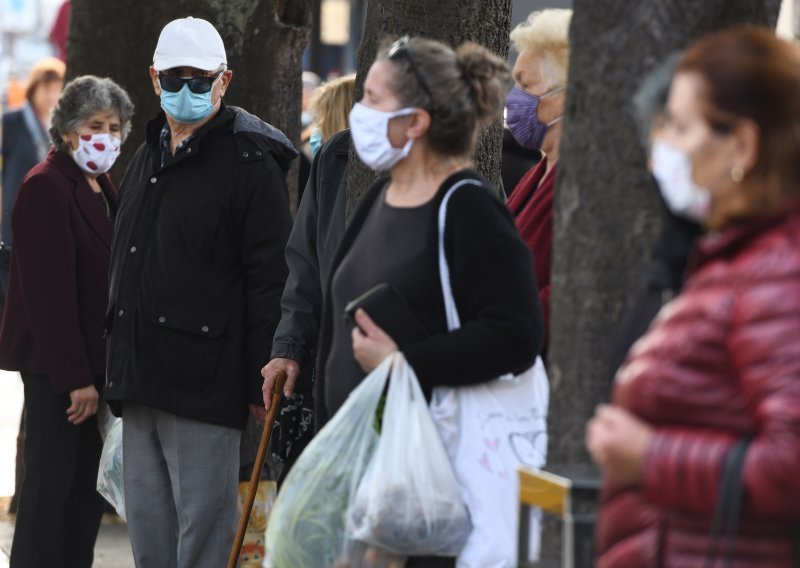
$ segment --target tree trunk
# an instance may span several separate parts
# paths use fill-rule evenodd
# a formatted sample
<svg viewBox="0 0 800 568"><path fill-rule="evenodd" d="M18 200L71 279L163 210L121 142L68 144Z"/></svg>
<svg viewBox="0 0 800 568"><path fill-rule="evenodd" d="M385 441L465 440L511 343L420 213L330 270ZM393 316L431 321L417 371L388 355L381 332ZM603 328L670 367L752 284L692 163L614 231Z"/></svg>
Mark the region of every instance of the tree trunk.
<svg viewBox="0 0 800 568"><path fill-rule="evenodd" d="M508 54L511 11L511 0L410 0L371 0L367 6L364 34L358 52L358 66L355 98L360 101L364 79L384 38L396 38L406 34L434 39L455 47L467 41L473 41L485 46L505 60ZM474 158L478 169L494 187L499 187L502 140L502 122L498 119L481 137ZM348 219L350 218L359 198L374 180L376 176L357 159L352 145L348 167Z"/></svg>
<svg viewBox="0 0 800 568"><path fill-rule="evenodd" d="M657 196L652 193L644 152L639 143L631 106L631 98L645 74L672 52L681 49L704 34L735 24L750 23L775 27L780 0L707 0L701 3L688 0L646 0L633 4L608 0L575 0L570 38L571 55L564 134L555 207L551 341L549 368L551 381L549 469L585 470L592 465L584 444L585 425L597 404L609 398L609 358L614 330L641 284L641 269L650 252L657 225ZM560 557L560 538L552 532L543 538L544 554L549 558Z"/></svg>
<svg viewBox="0 0 800 568"><path fill-rule="evenodd" d="M307 43L311 22L311 0L178 0L155 4L145 9L139 0L73 0L67 54L68 79L85 74L110 77L126 89L136 107L130 136L112 172L117 182L121 179L125 166L143 139L145 124L159 112L159 100L153 92L148 71L161 29L171 20L190 15L210 21L220 33L225 44L229 68L234 71L233 81L226 95L226 103L241 107L279 128L297 145L300 131L302 53ZM296 162L289 177L293 211L297 201Z"/></svg>

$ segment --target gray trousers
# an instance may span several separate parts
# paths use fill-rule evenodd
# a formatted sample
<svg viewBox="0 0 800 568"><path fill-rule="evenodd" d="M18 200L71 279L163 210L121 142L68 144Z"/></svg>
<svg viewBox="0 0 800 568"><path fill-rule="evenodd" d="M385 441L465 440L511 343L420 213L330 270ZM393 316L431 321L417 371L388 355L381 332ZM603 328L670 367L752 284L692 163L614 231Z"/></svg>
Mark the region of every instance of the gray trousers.
<svg viewBox="0 0 800 568"><path fill-rule="evenodd" d="M124 407L123 446L125 499L128 527L135 563L138 568L218 568L226 565L235 534L238 517L237 509L240 430L187 419L141 405L126 403Z"/></svg>

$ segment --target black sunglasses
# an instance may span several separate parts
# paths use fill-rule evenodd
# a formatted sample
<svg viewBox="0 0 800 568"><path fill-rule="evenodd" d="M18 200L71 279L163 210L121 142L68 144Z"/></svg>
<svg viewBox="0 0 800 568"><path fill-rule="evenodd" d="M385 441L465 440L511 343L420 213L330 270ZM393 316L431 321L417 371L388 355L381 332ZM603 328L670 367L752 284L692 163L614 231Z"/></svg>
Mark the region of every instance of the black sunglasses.
<svg viewBox="0 0 800 568"><path fill-rule="evenodd" d="M196 94L203 94L208 92L212 89L212 85L223 72L220 72L215 75L198 77L184 78L173 75L167 75L159 74L159 82L163 90L174 93L179 92L183 87L183 85L188 83L190 91Z"/></svg>
<svg viewBox="0 0 800 568"><path fill-rule="evenodd" d="M408 61L412 72L420 86L432 100L432 94L430 89L424 78L420 73L418 68L409 48L410 38L406 35L397 40L392 44L387 52L387 58L390 60L396 60L399 56L404 55Z"/></svg>

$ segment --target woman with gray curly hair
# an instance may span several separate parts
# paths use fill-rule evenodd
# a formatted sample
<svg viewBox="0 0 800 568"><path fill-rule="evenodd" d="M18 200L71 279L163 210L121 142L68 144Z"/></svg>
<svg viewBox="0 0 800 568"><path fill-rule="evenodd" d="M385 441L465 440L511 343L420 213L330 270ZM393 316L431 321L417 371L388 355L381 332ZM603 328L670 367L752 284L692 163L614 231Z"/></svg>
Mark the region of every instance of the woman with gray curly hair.
<svg viewBox="0 0 800 568"><path fill-rule="evenodd" d="M95 414L104 380L105 355L103 329L108 283L107 277L113 221L116 211L116 190L107 172L119 155L121 144L129 130L133 106L126 92L110 79L84 75L68 83L54 111L50 130L53 146L45 160L33 168L22 182L12 213L13 243L9 289L0 332L0 368L19 371L23 378L26 409L25 469L10 562L18 568L50 566L90 567L103 509L102 499L94 489L102 445ZM47 546L41 546L42 535L47 535Z"/></svg>

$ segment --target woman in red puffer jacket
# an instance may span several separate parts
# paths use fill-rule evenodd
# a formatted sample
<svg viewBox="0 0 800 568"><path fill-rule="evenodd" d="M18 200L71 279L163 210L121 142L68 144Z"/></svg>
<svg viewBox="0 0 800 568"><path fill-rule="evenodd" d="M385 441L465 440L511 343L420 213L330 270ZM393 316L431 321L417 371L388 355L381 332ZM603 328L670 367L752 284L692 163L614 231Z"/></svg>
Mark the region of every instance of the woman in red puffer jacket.
<svg viewBox="0 0 800 568"><path fill-rule="evenodd" d="M800 522L800 58L795 48L766 30L743 28L724 31L698 41L684 54L670 89L665 149L652 155L654 172L667 202L683 202L684 216L704 222L710 233L699 242L683 292L662 310L645 336L634 345L616 378L613 405L601 406L587 428L587 447L604 472L605 486L597 531L598 567L789 567L800 561L793 547ZM742 510L737 533L716 541L710 537L724 467L731 448L745 438L751 439L741 466Z"/></svg>

